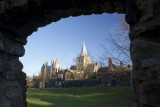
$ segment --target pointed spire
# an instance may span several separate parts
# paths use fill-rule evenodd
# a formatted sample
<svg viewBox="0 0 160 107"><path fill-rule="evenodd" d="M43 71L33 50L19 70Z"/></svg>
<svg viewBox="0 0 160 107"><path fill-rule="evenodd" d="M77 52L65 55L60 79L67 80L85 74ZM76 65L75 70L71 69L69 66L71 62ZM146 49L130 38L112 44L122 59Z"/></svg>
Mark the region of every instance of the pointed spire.
<svg viewBox="0 0 160 107"><path fill-rule="evenodd" d="M83 56L87 56L87 51L86 50L85 43L83 41L83 46L81 52L81 54L79 55Z"/></svg>
<svg viewBox="0 0 160 107"><path fill-rule="evenodd" d="M51 64L55 63L54 62L54 59L52 58Z"/></svg>

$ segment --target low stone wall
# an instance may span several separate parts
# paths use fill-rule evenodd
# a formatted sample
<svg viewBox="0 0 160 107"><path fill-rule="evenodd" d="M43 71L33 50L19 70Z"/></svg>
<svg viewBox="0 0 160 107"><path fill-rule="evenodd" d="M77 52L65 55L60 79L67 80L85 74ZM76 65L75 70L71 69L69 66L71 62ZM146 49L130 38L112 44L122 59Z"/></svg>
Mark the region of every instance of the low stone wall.
<svg viewBox="0 0 160 107"><path fill-rule="evenodd" d="M97 74L97 78L95 79L79 80L62 81L61 80L61 85L57 85L59 84L55 85L55 82L57 81L51 80L46 83L45 84L45 88L52 88L65 87L63 88L68 87L81 87L96 86L102 85L105 86L130 86L131 84L131 72L124 71L126 72L120 71L122 72L102 72ZM31 88L39 88L39 83L37 83ZM58 80L57 83L59 82Z"/></svg>
<svg viewBox="0 0 160 107"><path fill-rule="evenodd" d="M89 80L79 80L69 81L65 81L63 85L62 83L62 87L83 87L96 86L100 85L100 81L97 79L93 79Z"/></svg>
<svg viewBox="0 0 160 107"><path fill-rule="evenodd" d="M126 72L120 71L122 72L102 72L97 75L97 79L99 79L102 85L109 86L130 86L131 84L131 72Z"/></svg>
<svg viewBox="0 0 160 107"><path fill-rule="evenodd" d="M45 88L55 88L56 86L55 85L55 81L53 80L48 81L50 82L45 83Z"/></svg>

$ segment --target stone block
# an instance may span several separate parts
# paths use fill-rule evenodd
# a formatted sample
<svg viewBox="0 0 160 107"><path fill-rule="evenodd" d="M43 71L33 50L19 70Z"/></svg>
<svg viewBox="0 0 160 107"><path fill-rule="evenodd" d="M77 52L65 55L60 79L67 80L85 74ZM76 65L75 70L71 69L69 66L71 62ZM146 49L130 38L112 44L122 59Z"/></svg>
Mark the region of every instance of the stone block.
<svg viewBox="0 0 160 107"><path fill-rule="evenodd" d="M11 82L7 82L7 86L10 87L16 87L14 88L18 87L17 88L20 87L21 87L19 83L15 81L9 81Z"/></svg>
<svg viewBox="0 0 160 107"><path fill-rule="evenodd" d="M4 94L5 91L7 87L6 86L5 82L0 81L0 102L2 100L6 100L7 99ZM0 107L1 107L1 106L0 105Z"/></svg>
<svg viewBox="0 0 160 107"><path fill-rule="evenodd" d="M7 71L12 71L17 72L22 70L23 69L23 65L22 64L19 60L19 58L8 54L2 53L4 54L0 54L0 72Z"/></svg>
<svg viewBox="0 0 160 107"><path fill-rule="evenodd" d="M14 72L12 71L7 71L9 72L5 72L4 75L5 79L9 81L17 80L16 79L16 77Z"/></svg>
<svg viewBox="0 0 160 107"><path fill-rule="evenodd" d="M156 43L152 41L139 40L137 39L138 40L133 40L131 43L131 57L133 54L135 58L141 60L151 58L160 58L159 53L160 55L160 49L159 51L160 47L160 43Z"/></svg>
<svg viewBox="0 0 160 107"><path fill-rule="evenodd" d="M150 61L151 63L151 59L149 58L156 58L153 60L158 59L160 59L160 50L159 52L160 47L160 43L156 43L151 41L139 40L133 40L131 43L130 49L131 48L130 54L131 52L131 57L133 64L134 69L140 68L143 61L143 64L145 66L144 64L147 64L148 60L146 63L142 60L149 59L150 59L149 63ZM155 64L153 61L152 62Z"/></svg>
<svg viewBox="0 0 160 107"><path fill-rule="evenodd" d="M154 106L152 107L157 107L158 103L159 105L160 99L160 90L159 92L160 88L160 81L156 80L151 80L153 81L146 81L141 84L139 84L139 90L140 94L139 92L140 98L140 103L149 107Z"/></svg>
<svg viewBox="0 0 160 107"><path fill-rule="evenodd" d="M4 65L3 67L4 64L2 59L1 58L1 53L0 55L0 72L3 72L4 70Z"/></svg>
<svg viewBox="0 0 160 107"><path fill-rule="evenodd" d="M26 45L27 41L25 38L21 38L17 37L16 36L15 41L20 43L24 45Z"/></svg>
<svg viewBox="0 0 160 107"><path fill-rule="evenodd" d="M0 107L11 107L11 104L9 100L1 100L0 103Z"/></svg>
<svg viewBox="0 0 160 107"><path fill-rule="evenodd" d="M6 97L10 99L16 98L17 97L22 96L22 88L20 88L8 87L5 93Z"/></svg>
<svg viewBox="0 0 160 107"><path fill-rule="evenodd" d="M11 68L12 71L22 71L23 67L22 63L20 62L18 58L15 58L9 61L10 63L9 64Z"/></svg>
<svg viewBox="0 0 160 107"><path fill-rule="evenodd" d="M4 50L4 46L2 40L2 33L0 31L0 51L3 51Z"/></svg>
<svg viewBox="0 0 160 107"><path fill-rule="evenodd" d="M132 78L133 78L139 81L152 80L152 79L158 79L158 72L153 70L151 68L149 69L144 70L144 69L139 69L133 72L132 72ZM151 70L150 70L151 69Z"/></svg>
<svg viewBox="0 0 160 107"><path fill-rule="evenodd" d="M18 96L20 97L17 97L11 101L11 106L14 107L23 107L22 104L23 106L22 102L23 104L23 100L22 96Z"/></svg>
<svg viewBox="0 0 160 107"><path fill-rule="evenodd" d="M10 9L16 6L22 6L28 2L28 0L6 0L4 1L5 9Z"/></svg>
<svg viewBox="0 0 160 107"><path fill-rule="evenodd" d="M137 103L135 102L133 102L132 105L132 107L139 107Z"/></svg>
<svg viewBox="0 0 160 107"><path fill-rule="evenodd" d="M3 49L4 52L10 54L14 55L15 56L23 56L25 51L24 48L23 44L19 42L18 42L12 38L14 38L15 37L9 34L5 34L7 33L3 34L3 37L0 37L1 38L3 39L0 39L0 46L1 48L0 49Z"/></svg>
<svg viewBox="0 0 160 107"><path fill-rule="evenodd" d="M4 13L5 12L4 1L0 1L0 14Z"/></svg>

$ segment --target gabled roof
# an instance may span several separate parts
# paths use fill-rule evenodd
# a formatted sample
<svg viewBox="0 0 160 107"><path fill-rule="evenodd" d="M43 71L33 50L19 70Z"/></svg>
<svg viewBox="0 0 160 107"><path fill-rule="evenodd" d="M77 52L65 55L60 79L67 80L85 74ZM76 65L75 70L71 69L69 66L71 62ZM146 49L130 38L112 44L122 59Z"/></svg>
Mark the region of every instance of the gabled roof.
<svg viewBox="0 0 160 107"><path fill-rule="evenodd" d="M76 70L77 66L75 65L73 65L69 68L72 70Z"/></svg>

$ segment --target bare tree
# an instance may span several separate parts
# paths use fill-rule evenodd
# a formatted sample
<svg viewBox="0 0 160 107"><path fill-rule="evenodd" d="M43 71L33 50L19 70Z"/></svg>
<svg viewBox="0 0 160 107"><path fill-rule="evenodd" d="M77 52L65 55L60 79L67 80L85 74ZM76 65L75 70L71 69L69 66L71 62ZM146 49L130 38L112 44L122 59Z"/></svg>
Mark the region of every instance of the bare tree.
<svg viewBox="0 0 160 107"><path fill-rule="evenodd" d="M102 62L103 63L107 63L109 61L106 59L112 58L113 62L118 64L121 61L123 61L124 65L126 65L130 63L131 63L130 53L129 48L130 42L128 34L129 32L129 27L127 23L125 21L124 17L117 16L117 18L120 23L120 25L116 27L113 31L114 32L112 32L108 30L107 32L108 36L109 37L105 39L106 44L104 45L103 43L102 47L104 51L104 52L100 58L100 59ZM110 47L107 47L108 43L110 43ZM107 62L105 62L106 60Z"/></svg>

